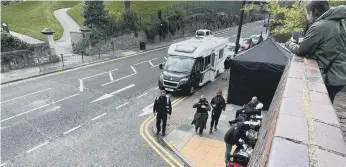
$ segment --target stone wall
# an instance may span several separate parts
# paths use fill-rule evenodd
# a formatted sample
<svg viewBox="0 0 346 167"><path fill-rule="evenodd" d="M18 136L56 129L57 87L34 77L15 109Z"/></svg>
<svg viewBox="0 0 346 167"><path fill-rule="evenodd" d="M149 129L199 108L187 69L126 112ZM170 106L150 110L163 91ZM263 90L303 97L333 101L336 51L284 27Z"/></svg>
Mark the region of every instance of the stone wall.
<svg viewBox="0 0 346 167"><path fill-rule="evenodd" d="M260 130L260 135L250 161L248 167L320 167L345 166L346 162L346 144L341 130L339 121L328 95L326 88L324 84L317 64L315 60L307 59L294 56L287 66L279 84L278 88L268 112L264 117L263 124Z"/></svg>

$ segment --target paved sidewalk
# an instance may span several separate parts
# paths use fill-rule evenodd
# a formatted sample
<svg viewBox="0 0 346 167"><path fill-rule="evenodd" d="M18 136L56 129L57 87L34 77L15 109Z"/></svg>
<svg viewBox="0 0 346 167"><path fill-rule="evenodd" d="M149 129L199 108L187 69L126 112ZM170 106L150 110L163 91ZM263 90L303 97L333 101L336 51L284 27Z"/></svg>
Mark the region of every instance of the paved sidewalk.
<svg viewBox="0 0 346 167"><path fill-rule="evenodd" d="M196 99L202 95L204 95L209 101L216 95L216 91L220 88L222 88L225 97L227 97L228 81L220 80L221 76L214 83L210 83L204 87L192 96L188 97L182 102L174 108L171 120L168 123L167 132L168 136L164 137L165 142L169 145L181 156L195 166L200 167L225 167L225 150L224 135L230 127L227 121L234 119L236 110L240 108L240 106L238 106L227 104L225 112L222 112L218 126L218 131L213 131L213 133L209 134L210 123L211 119L210 112L208 117L207 128L204 130L202 138L195 133L194 127L191 123L196 109L192 108L192 106Z"/></svg>

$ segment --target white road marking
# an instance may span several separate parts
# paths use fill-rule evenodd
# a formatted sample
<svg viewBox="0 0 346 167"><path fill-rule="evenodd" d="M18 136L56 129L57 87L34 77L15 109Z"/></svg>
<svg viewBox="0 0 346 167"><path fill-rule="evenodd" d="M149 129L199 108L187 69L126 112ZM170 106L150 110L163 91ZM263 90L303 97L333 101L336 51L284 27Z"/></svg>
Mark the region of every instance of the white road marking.
<svg viewBox="0 0 346 167"><path fill-rule="evenodd" d="M140 98L148 94L146 93L143 94L137 97L138 98Z"/></svg>
<svg viewBox="0 0 346 167"><path fill-rule="evenodd" d="M101 117L106 115L106 113L104 113L92 119L92 121L99 119Z"/></svg>
<svg viewBox="0 0 346 167"><path fill-rule="evenodd" d="M83 78L82 79L82 80L87 79L101 75L108 73L109 72L116 71L119 69L115 69L110 71L100 73L95 75L90 76Z"/></svg>
<svg viewBox="0 0 346 167"><path fill-rule="evenodd" d="M80 86L79 87L80 92L83 92L84 88L83 84L83 80L81 79L79 79Z"/></svg>
<svg viewBox="0 0 346 167"><path fill-rule="evenodd" d="M118 109L130 103L128 102L125 103L116 107L116 109Z"/></svg>
<svg viewBox="0 0 346 167"><path fill-rule="evenodd" d="M147 62L148 61L145 61L138 63L132 65L139 65Z"/></svg>
<svg viewBox="0 0 346 167"><path fill-rule="evenodd" d="M156 90L160 88L158 87L157 87L152 90Z"/></svg>
<svg viewBox="0 0 346 167"><path fill-rule="evenodd" d="M91 102L92 103L102 100L112 97L114 95L123 91L131 88L135 86L136 85L132 84L130 85L125 87L109 94L106 94Z"/></svg>
<svg viewBox="0 0 346 167"><path fill-rule="evenodd" d="M151 66L154 67L153 63L149 60L150 61L148 61Z"/></svg>
<svg viewBox="0 0 346 167"><path fill-rule="evenodd" d="M4 103L19 99L20 98L21 98L35 94L46 91L51 89L53 88L49 88L39 91L35 92L25 95L21 96L11 99L1 102L2 103Z"/></svg>
<svg viewBox="0 0 346 167"><path fill-rule="evenodd" d="M111 81L114 81L113 76L110 70L109 72L109 76Z"/></svg>
<svg viewBox="0 0 346 167"><path fill-rule="evenodd" d="M131 74L121 78L115 80L104 84L101 86L104 86L118 81L132 76L136 74L137 73L132 73L134 74Z"/></svg>
<svg viewBox="0 0 346 167"><path fill-rule="evenodd" d="M167 57L163 57L166 59L167 61Z"/></svg>
<svg viewBox="0 0 346 167"><path fill-rule="evenodd" d="M144 108L143 109L142 111L144 112L137 117L139 117L147 115L151 113L152 111L152 110L154 103L153 103L149 105Z"/></svg>
<svg viewBox="0 0 346 167"><path fill-rule="evenodd" d="M64 131L64 135L68 135L66 134L70 133L75 130L81 127L80 125L78 126L73 128L65 132Z"/></svg>
<svg viewBox="0 0 346 167"><path fill-rule="evenodd" d="M29 153L45 145L49 143L48 141L45 142L31 149L26 151L28 153Z"/></svg>
<svg viewBox="0 0 346 167"><path fill-rule="evenodd" d="M137 73L136 69L132 66L131 65L131 69L135 72L133 73Z"/></svg>
<svg viewBox="0 0 346 167"><path fill-rule="evenodd" d="M75 96L79 95L79 93L77 94L75 94L64 98L54 102L41 106L25 112L18 114L9 118L7 118L1 121L2 122L12 119L16 117L19 117L20 116L31 112L42 108L56 103L69 99Z"/></svg>

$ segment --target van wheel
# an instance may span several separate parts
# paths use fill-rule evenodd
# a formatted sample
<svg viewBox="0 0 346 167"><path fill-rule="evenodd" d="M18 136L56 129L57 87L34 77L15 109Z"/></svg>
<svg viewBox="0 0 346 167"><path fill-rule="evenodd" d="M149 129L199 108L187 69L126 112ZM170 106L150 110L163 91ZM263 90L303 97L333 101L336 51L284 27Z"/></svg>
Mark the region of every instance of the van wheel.
<svg viewBox="0 0 346 167"><path fill-rule="evenodd" d="M187 93L189 96L192 95L195 91L195 90L194 86L190 86L188 90L187 89Z"/></svg>

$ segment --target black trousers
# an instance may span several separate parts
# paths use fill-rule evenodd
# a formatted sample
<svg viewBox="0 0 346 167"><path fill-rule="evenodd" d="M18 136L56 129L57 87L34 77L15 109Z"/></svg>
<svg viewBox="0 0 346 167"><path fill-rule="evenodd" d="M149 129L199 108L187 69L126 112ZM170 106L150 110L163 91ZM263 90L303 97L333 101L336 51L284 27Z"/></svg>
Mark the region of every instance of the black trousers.
<svg viewBox="0 0 346 167"><path fill-rule="evenodd" d="M156 118L156 124L157 132L158 134L161 130L161 120L162 122L162 133L164 134L166 130L167 116L166 117L162 116L159 116L159 114Z"/></svg>
<svg viewBox="0 0 346 167"><path fill-rule="evenodd" d="M196 133L199 129L199 134L203 134L203 132L204 128L199 127L195 127L195 129Z"/></svg>
<svg viewBox="0 0 346 167"><path fill-rule="evenodd" d="M239 115L240 114L241 114L244 109L242 108L236 111L236 115L235 117L236 119Z"/></svg>
<svg viewBox="0 0 346 167"><path fill-rule="evenodd" d="M331 101L333 104L336 94L342 90L345 86L346 85L340 86L338 86L326 85L327 90Z"/></svg>
<svg viewBox="0 0 346 167"><path fill-rule="evenodd" d="M214 113L216 114L212 115L211 124L210 123L210 128L211 130L214 126L216 128L218 124L221 113Z"/></svg>

